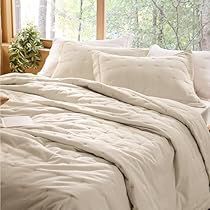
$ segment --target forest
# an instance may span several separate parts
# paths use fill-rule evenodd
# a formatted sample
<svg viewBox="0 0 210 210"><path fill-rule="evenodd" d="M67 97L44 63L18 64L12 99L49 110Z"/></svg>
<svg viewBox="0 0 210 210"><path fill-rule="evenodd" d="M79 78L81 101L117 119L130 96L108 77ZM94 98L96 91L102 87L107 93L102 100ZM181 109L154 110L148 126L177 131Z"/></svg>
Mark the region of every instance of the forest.
<svg viewBox="0 0 210 210"><path fill-rule="evenodd" d="M106 38L115 38L125 34L132 34L133 38L133 47L148 47L155 43L165 48L170 49L193 50L210 50L210 0L106 0ZM16 31L18 31L29 21L37 25L43 38L52 39L56 37L61 37L68 39L82 41L91 39L95 39L96 29L96 0L15 0L15 9ZM25 8L34 8L38 11L34 14L28 9L25 12Z"/></svg>

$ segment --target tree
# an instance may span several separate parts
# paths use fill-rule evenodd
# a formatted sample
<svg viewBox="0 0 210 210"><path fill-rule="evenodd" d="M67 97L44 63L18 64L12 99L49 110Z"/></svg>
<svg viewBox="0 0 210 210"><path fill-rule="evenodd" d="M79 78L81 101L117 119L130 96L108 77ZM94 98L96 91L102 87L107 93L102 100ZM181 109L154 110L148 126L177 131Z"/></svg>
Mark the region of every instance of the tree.
<svg viewBox="0 0 210 210"><path fill-rule="evenodd" d="M46 36L46 23L47 7L47 0L40 0L39 9L38 24L40 32L42 38L45 38Z"/></svg>
<svg viewBox="0 0 210 210"><path fill-rule="evenodd" d="M107 20L107 33L110 39L126 32L131 33L135 35L133 45L133 47L148 47L152 44L156 43L165 48L185 50L189 49L196 50L205 49L209 50L210 48L209 44L210 28L210 0L126 0L107 0L106 8Z"/></svg>
<svg viewBox="0 0 210 210"><path fill-rule="evenodd" d="M204 50L210 50L210 4L209 0L203 0L202 9L201 8L202 13L201 18L201 25L202 29L201 34L202 32L201 39L201 49Z"/></svg>
<svg viewBox="0 0 210 210"><path fill-rule="evenodd" d="M153 4L159 9L158 22L158 28L157 41L160 46L163 46L164 32L164 15L165 17L164 12L164 5L162 1L160 7L159 6L158 8L156 4Z"/></svg>
<svg viewBox="0 0 210 210"><path fill-rule="evenodd" d="M50 38L53 39L54 39L55 35L55 2L56 4L55 0L51 0L51 4L50 17Z"/></svg>
<svg viewBox="0 0 210 210"><path fill-rule="evenodd" d="M82 40L81 39L81 37L82 23L83 9L83 0L80 0L80 5L79 20L78 35L78 41Z"/></svg>
<svg viewBox="0 0 210 210"><path fill-rule="evenodd" d="M153 31L152 29L153 34L153 38L152 42L155 43L157 42L157 27L158 13L157 9L153 4L153 22L152 27Z"/></svg>

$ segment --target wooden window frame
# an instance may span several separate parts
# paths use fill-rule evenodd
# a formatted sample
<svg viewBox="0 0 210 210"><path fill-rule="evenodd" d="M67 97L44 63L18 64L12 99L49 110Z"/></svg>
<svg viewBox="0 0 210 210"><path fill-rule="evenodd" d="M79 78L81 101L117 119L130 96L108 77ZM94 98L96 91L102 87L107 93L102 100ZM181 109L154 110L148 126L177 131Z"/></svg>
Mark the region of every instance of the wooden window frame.
<svg viewBox="0 0 210 210"><path fill-rule="evenodd" d="M13 11L12 4L13 0L1 0L1 17L2 35L2 41L3 43L7 43L11 42L12 39L14 35L13 32Z"/></svg>
<svg viewBox="0 0 210 210"><path fill-rule="evenodd" d="M12 39L14 36L14 29L15 21L13 17L15 16L14 14L13 5L14 0L1 0L1 11L2 31L2 42L5 43L10 43ZM96 15L96 39L101 40L105 38L105 0L96 0L96 8L97 6ZM47 39L43 39L43 46L48 49L51 48L52 44L52 40Z"/></svg>
<svg viewBox="0 0 210 210"><path fill-rule="evenodd" d="M97 12L96 17L97 15L96 20L97 18L96 23L96 37L99 41L101 38L101 40L105 38L105 0L97 0Z"/></svg>

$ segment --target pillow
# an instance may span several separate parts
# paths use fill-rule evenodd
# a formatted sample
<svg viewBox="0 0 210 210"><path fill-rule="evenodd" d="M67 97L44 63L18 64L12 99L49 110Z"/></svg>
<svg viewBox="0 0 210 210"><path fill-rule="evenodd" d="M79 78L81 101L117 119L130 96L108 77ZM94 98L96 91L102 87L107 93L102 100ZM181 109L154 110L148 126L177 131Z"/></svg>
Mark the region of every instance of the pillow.
<svg viewBox="0 0 210 210"><path fill-rule="evenodd" d="M48 56L43 67L39 73L37 74L42 75L47 77L51 77L58 63L59 56L62 50L63 46L65 43L65 41L60 39L58 39L54 41L51 48Z"/></svg>
<svg viewBox="0 0 210 210"><path fill-rule="evenodd" d="M194 83L195 89L199 97L204 99L206 100L210 100L210 51L193 51L194 74ZM171 50L163 49L157 45L154 45L150 47L150 48L148 56L157 56L174 55L180 51L175 50Z"/></svg>
<svg viewBox="0 0 210 210"><path fill-rule="evenodd" d="M0 105L2 105L8 101L10 99L4 96L0 96Z"/></svg>
<svg viewBox="0 0 210 210"><path fill-rule="evenodd" d="M191 54L187 53L180 53L175 56L155 57L133 57L112 55L96 51L92 51L93 60L94 76L97 81L110 85L128 88L146 95L170 99L192 106L198 107L202 107L204 106L199 99L195 93L192 81L188 72L193 72L190 70L192 67Z"/></svg>
<svg viewBox="0 0 210 210"><path fill-rule="evenodd" d="M210 101L210 51L195 51L193 52L194 70L194 82L196 91L199 97Z"/></svg>
<svg viewBox="0 0 210 210"><path fill-rule="evenodd" d="M118 47L126 48L131 47L131 45L133 38L131 35L125 35L123 36L115 39L97 40L82 42L82 43L86 45L96 46L107 47L115 47L120 48Z"/></svg>
<svg viewBox="0 0 210 210"><path fill-rule="evenodd" d="M61 39L55 39L50 50L50 52L47 58L43 67L39 73L37 74L49 77L51 77L53 73L54 72L58 62L60 53L61 53L63 46L69 42ZM127 35L121 37L120 38L108 40L98 40L82 42L82 44L92 46L114 47L118 47L125 48L130 46L132 39L131 41L131 36ZM78 44L81 42L77 42Z"/></svg>
<svg viewBox="0 0 210 210"><path fill-rule="evenodd" d="M169 55L172 56L182 51L176 50L172 50L164 49L159 46L156 44L154 45L152 45L149 49L149 50L148 56L165 56Z"/></svg>
<svg viewBox="0 0 210 210"><path fill-rule="evenodd" d="M148 56L153 57L169 56L173 56L179 53L183 52L185 51L175 50L169 50L160 48L159 46L155 44L156 45L152 45L149 50ZM192 81L194 78L194 65L193 68L189 69L190 73L189 71Z"/></svg>
<svg viewBox="0 0 210 210"><path fill-rule="evenodd" d="M147 50L130 48L131 49L119 48L97 47L87 46L80 43L72 42L66 42L63 46L62 51L60 55L59 61L54 72L52 76L53 78L57 78L76 77L85 79L94 80L93 69L93 65L91 53L92 50L97 50L111 54L121 55L134 56L138 57L141 56L146 56L148 52Z"/></svg>

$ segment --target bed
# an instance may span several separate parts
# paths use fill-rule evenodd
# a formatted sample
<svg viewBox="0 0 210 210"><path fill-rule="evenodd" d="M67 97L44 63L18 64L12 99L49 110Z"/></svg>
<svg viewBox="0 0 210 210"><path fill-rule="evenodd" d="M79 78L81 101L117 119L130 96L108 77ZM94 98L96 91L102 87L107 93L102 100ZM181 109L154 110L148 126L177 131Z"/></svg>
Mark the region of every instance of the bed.
<svg viewBox="0 0 210 210"><path fill-rule="evenodd" d="M182 53L173 57L150 58L146 57L144 49L126 49L96 48L92 49L73 43L63 43L54 45L43 71L38 75L14 73L0 76L1 89L0 94L5 95L10 99L0 109L1 118L11 116L30 116L35 124L10 128L6 127L0 121L1 133L1 206L3 210L25 209L104 210L207 210L210 206L210 136L204 119L207 108L194 91L190 55ZM157 88L153 88L155 83L159 84ZM140 69L144 76L139 74ZM115 72L120 71L120 75Z"/></svg>
<svg viewBox="0 0 210 210"><path fill-rule="evenodd" d="M149 97L129 90L109 86L93 81L78 79L49 79L28 74L10 74L1 77L2 92L8 95L10 99L6 104L1 107L1 116L20 115L30 115L35 123L32 127L8 128L1 128L2 148L2 209L112 209L116 210L129 209L197 209L201 210L209 208L210 138L203 119L191 109L174 101Z"/></svg>

